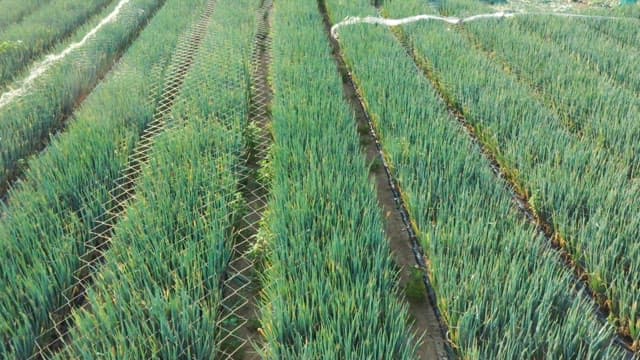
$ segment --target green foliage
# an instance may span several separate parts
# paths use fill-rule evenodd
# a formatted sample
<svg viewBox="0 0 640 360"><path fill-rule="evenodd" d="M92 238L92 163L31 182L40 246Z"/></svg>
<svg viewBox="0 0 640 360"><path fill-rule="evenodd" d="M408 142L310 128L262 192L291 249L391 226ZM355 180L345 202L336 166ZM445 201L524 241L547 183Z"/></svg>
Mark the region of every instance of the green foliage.
<svg viewBox="0 0 640 360"><path fill-rule="evenodd" d="M157 69L153 64L163 64L165 70L179 37L193 18L194 8L201 8L204 0L191 0L188 6L182 1L171 0L161 9L135 43L124 56L115 71L88 97L81 110L75 114L76 119L63 134L53 140L46 152L30 161L25 180L10 193L10 201L0 221L0 262L3 270L0 274L0 327L1 333L0 352L8 357L27 358L33 353L34 339L51 326L49 313L66 303L61 293L74 283L74 271L80 267L80 256L85 253L84 243L88 240L91 227L110 203L108 192L123 169L138 140L143 128L150 122L154 111L154 102L150 100L154 84L148 80ZM112 34L124 35L116 29L123 30L142 21L141 13L134 8L143 7L148 15L161 2L146 0L134 0L133 14L128 15L128 25L117 25Z"/></svg>
<svg viewBox="0 0 640 360"><path fill-rule="evenodd" d="M467 119L475 125L481 125L499 141L506 168L517 169L521 183L535 195L536 209L549 217L567 243L566 247L588 272L598 274L593 290L604 295L615 318L625 325L632 316L638 316L630 305L640 301L640 261L640 248L636 245L640 232L640 202L634 200L640 196L638 154L640 150L640 124L637 120L640 104L637 94L640 84L637 77L638 64L630 60L638 51L637 20L610 21L585 23L581 20L524 17L502 22L480 22L467 24L464 31L442 31L442 26L431 25L420 26L421 32L414 39L421 54L432 61L437 74L451 87L457 101L465 104L471 110L466 113ZM475 1L452 0L448 3L458 14L470 11L482 12L488 9ZM504 72L506 63L513 73ZM465 61L450 61L463 57Z"/></svg>
<svg viewBox="0 0 640 360"><path fill-rule="evenodd" d="M424 272L419 268L414 267L409 270L410 275L405 289L405 293L408 299L413 302L422 303L426 300L426 291L423 280Z"/></svg>
<svg viewBox="0 0 640 360"><path fill-rule="evenodd" d="M11 51L20 48L22 45L22 41L13 41L15 42L9 41L4 41L0 42L0 55L4 54L3 53Z"/></svg>
<svg viewBox="0 0 640 360"><path fill-rule="evenodd" d="M502 164L506 175L519 181L535 211L549 219L590 274L590 287L613 309L609 320L640 343L640 290L639 204L640 102L640 66L635 60L640 36L632 21L598 22L524 17L500 22L479 22L453 27L437 23L420 23L395 29L442 88ZM383 166L379 157L368 165L362 157L358 135L369 134L366 125L357 127L344 97L316 1L282 0L275 3L272 84L275 89L272 132L275 140L257 173L258 180L273 191L254 246L247 253L257 265L264 288L260 330L263 335L265 359L416 358L415 340L400 290L412 301L425 301L421 270L413 269L406 287L401 289L383 230L383 220L368 173ZM613 329L596 321L591 304L575 293L573 279L557 255L516 212L507 189L492 175L489 164L451 116L433 88L388 29L365 25L340 29L345 57L368 108L427 252L438 303L456 349L462 358L621 358L611 341ZM157 138L136 188L136 196L115 229L113 240L88 295L88 307L75 310L68 344L58 358L213 358L219 353L220 282L232 253L235 226L246 210L238 185L246 154L253 154L261 129L247 122L250 79L248 65L255 36L254 11L260 0L219 0L210 27L170 117L171 129ZM64 305L92 227L110 204L109 191L129 160L155 110L180 36L200 16L205 0L169 0L103 83L87 94L148 19L166 0L132 0L117 21L107 26L84 47L50 69L25 96L0 111L0 181L4 182L16 168L27 168L25 180L14 189L0 219L0 358L27 358L34 353L34 340L51 326L51 312ZM0 0L0 87L15 77L35 58L82 35L113 8L114 0ZM326 0L333 22L350 15L375 15L378 4L393 18L435 11L449 15L473 14L489 8L477 0ZM29 158L42 140L88 94L66 132L54 138L45 153ZM625 8L618 13L638 17L638 9Z"/></svg>
<svg viewBox="0 0 640 360"><path fill-rule="evenodd" d="M274 137L272 198L268 225L272 238L268 245L268 263L264 276L264 302L261 322L265 340L264 357L268 359L415 359L415 338L407 326L407 312L399 300L397 277L387 241L384 236L382 217L360 148L353 115L343 98L341 80L336 69L316 1L284 0L275 3L273 30L273 81L275 95L272 108Z"/></svg>
<svg viewBox="0 0 640 360"><path fill-rule="evenodd" d="M59 0L38 6L34 1L27 0L24 4L19 5L18 8L31 5L36 7L34 11L24 17L21 21L5 27L1 25L2 18L6 14L0 15L0 40L13 42L21 41L25 46L11 48L0 56L0 89L13 79L35 59L39 56L53 49L55 45L72 34L76 30L87 31L83 23L90 22L94 26L112 10L107 6L117 0ZM19 8L11 11L19 13L14 15L21 15ZM89 20L96 14L99 19Z"/></svg>
<svg viewBox="0 0 640 360"><path fill-rule="evenodd" d="M6 28L10 25L20 22L27 16L46 4L52 0L4 0L0 2L0 29Z"/></svg>
<svg viewBox="0 0 640 360"><path fill-rule="evenodd" d="M252 260L257 273L261 273L266 266L267 253L269 246L274 240L275 236L270 230L268 226L269 220L269 213L268 210L263 214L263 218L261 222L253 244L247 251L246 255Z"/></svg>
<svg viewBox="0 0 640 360"><path fill-rule="evenodd" d="M262 130L255 122L250 122L245 129L245 137L247 145L247 151L250 157L253 157L257 150L261 136Z"/></svg>
<svg viewBox="0 0 640 360"><path fill-rule="evenodd" d="M217 325L222 294L219 285L231 255L233 218L234 212L233 202L238 178L235 170L241 160L238 149L242 147L239 129L228 130L215 119L192 118L184 128L173 130L158 139L151 156L151 162L144 172L137 187L136 200L127 211L126 217L118 224L112 244L105 258L106 264L97 277L98 281L90 293L90 308L76 312L71 346L66 348L60 358L74 358L83 353L96 351L114 359L130 357L135 353L137 358L179 358L182 351L188 358L207 359L216 354L220 334Z"/></svg>
<svg viewBox="0 0 640 360"><path fill-rule="evenodd" d="M114 62L117 56L126 50L136 32L166 0L134 0L124 7L116 22L108 24L80 49L73 52L50 68L33 83L24 95L0 109L0 132L2 139L0 143L0 183L4 186L19 168L19 161L28 157L60 127L62 120L71 115L76 103L87 95ZM17 51L30 46L26 39L20 46L11 48ZM8 56L12 55L10 51L0 56L0 63ZM128 91L123 85L123 94ZM83 34L89 30L83 27ZM0 64L0 69L6 69Z"/></svg>
<svg viewBox="0 0 640 360"><path fill-rule="evenodd" d="M274 146L275 145L271 144L268 149L266 157L259 162L259 167L257 175L257 179L260 184L266 188L270 188L273 180L274 173L273 164L273 160Z"/></svg>
<svg viewBox="0 0 640 360"><path fill-rule="evenodd" d="M611 347L612 328L600 325L592 311L591 305L574 294L571 273L561 265L561 260L535 232L533 228L523 223L513 206L509 192L494 176L489 165L455 118L451 117L428 79L416 70L415 64L388 29L369 26L356 26L342 29L340 35L344 53L368 104L388 158L402 187L424 243L438 302L456 348L462 358L484 359L539 358L618 358L616 347ZM499 71L480 66L470 66L478 57L471 46L461 47L462 39L441 23L419 23L404 28L417 54L430 62L438 79L461 106L469 111L470 121L487 127L490 119L505 118L504 126L521 142L530 140L518 136L520 114L530 114L528 108L505 101L511 98L507 90L517 96L522 95L517 86L491 91L483 89L500 81ZM362 1L327 0L334 22L351 14L367 15L376 11ZM384 10L393 18L429 12L430 8L424 1L389 1ZM490 110L492 117L484 117Z"/></svg>
<svg viewBox="0 0 640 360"><path fill-rule="evenodd" d="M187 78L172 116L182 121L157 139L150 157L150 163L143 173L136 188L136 199L127 211L126 217L117 225L111 249L107 252L104 266L92 291L89 309L77 311L72 344L60 358L77 358L81 354L98 351L108 358L175 358L210 359L218 356L219 346L230 349L238 345L233 341L219 342L225 335L219 325L222 294L220 284L232 254L235 221L242 216L243 204L238 188L246 147L245 136L248 111L245 98L249 91L246 81L247 69L242 59L251 52L255 13L247 10L258 6L257 0L219 1L212 16L207 34ZM228 317L224 328L235 328L237 317Z"/></svg>

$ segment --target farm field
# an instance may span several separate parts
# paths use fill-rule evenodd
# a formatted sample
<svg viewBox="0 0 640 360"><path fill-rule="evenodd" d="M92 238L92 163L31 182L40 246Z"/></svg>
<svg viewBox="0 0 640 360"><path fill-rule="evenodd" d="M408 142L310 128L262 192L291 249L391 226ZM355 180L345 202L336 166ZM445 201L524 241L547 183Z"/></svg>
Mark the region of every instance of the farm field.
<svg viewBox="0 0 640 360"><path fill-rule="evenodd" d="M640 359L640 64L640 7L557 3L401 0L0 0L0 359ZM406 20L423 14L422 21Z"/></svg>

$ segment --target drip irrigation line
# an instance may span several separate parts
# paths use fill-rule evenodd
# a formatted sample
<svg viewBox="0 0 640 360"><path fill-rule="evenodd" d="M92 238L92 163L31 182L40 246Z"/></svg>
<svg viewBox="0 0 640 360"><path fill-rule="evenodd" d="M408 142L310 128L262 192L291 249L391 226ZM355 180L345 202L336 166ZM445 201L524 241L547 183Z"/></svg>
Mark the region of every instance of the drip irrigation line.
<svg viewBox="0 0 640 360"><path fill-rule="evenodd" d="M554 12L538 12L516 11L498 11L500 12L479 14L461 18L457 17L450 17L427 14L418 15L396 19L392 19L381 17L365 16L367 17L353 17L349 16L340 22L331 27L331 35L334 39L338 39L338 30L343 27L358 24L370 24L381 25L389 27L394 27L421 21L439 21L455 25L460 25L466 23L482 20L493 19L505 19L523 16L552 16L570 18L597 19L598 20L639 20L635 18L624 17L589 15Z"/></svg>

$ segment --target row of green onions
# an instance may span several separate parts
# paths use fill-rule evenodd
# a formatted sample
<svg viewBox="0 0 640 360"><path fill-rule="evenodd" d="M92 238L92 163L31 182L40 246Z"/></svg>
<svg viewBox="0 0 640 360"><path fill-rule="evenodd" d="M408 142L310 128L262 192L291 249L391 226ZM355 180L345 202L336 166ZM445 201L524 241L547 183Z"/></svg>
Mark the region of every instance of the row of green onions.
<svg viewBox="0 0 640 360"><path fill-rule="evenodd" d="M234 223L243 215L238 187L245 149L243 131L248 115L248 63L255 31L255 10L258 5L256 0L219 0L216 5L206 35L185 81L178 101L168 121L173 127L155 141L150 160L137 184L135 200L127 210L125 217L116 227L112 245L105 255L105 264L90 292L89 308L77 311L69 346L58 356L62 359L73 358L90 358L98 352L102 358L119 359L123 358L210 359L219 355L220 348L234 344L220 344L224 332L219 326L222 294L220 284L231 256Z"/></svg>
<svg viewBox="0 0 640 360"><path fill-rule="evenodd" d="M532 31L549 40L565 51L555 54L564 58L573 54L579 58L582 65L577 68L572 68L571 72L584 71L591 69L612 79L615 84L623 88L622 93L633 97L640 93L640 64L629 60L640 51L639 43L627 43L611 37L589 25L593 20L580 20L568 21L567 19L557 18L521 17L517 23L520 31ZM630 27L624 31L630 35L638 33L631 27L640 25L640 20L612 20L624 22ZM581 36L574 35L579 32Z"/></svg>
<svg viewBox="0 0 640 360"><path fill-rule="evenodd" d="M636 46L640 40L640 34L637 30L638 25L637 21L640 20L640 7L636 6L621 6L616 8L603 10L593 11L598 15L610 15L628 18L631 20L617 21L589 21L588 25L591 29L595 29L613 39L617 40L625 46Z"/></svg>
<svg viewBox="0 0 640 360"><path fill-rule="evenodd" d="M431 84L388 29L364 26L341 29L340 39L346 59L379 133L384 150L402 189L425 249L440 310L448 326L450 339L459 356L466 359L561 358L616 358L621 355L612 341L613 328L598 323L592 305L576 292L570 271L564 268L559 255L550 249L544 238L518 214L505 184L494 176L489 164L455 118L451 116ZM455 44L443 23L408 25L405 29L417 51L427 48L447 49L427 54L430 60L436 58L450 68L452 76L443 79L446 85L457 76L463 82L466 74L458 67L469 67L469 56L457 57L458 52L447 53ZM338 0L328 0L331 19L336 21L350 14L374 15L376 10L365 0L346 3ZM383 10L394 18L428 12L426 4L420 1L387 1ZM476 83L467 82L467 91L474 91Z"/></svg>
<svg viewBox="0 0 640 360"><path fill-rule="evenodd" d="M65 125L62 120L71 121L78 102L85 98L112 66L117 57L123 53L134 39L138 31L143 28L152 15L164 4L165 0L132 0L123 7L116 21L107 24L83 46L73 51L52 66L32 83L28 87L25 93L0 109L0 189L5 188L12 177L21 172L25 165L43 143L49 141L53 133ZM78 30L84 36L100 19L82 27ZM82 1L75 1L82 7L88 6ZM109 14L113 9L110 5L104 12ZM7 58L10 54L2 53L0 59ZM4 65L0 64L0 69L6 69ZM62 49L69 44L61 44ZM44 16L53 16L46 12Z"/></svg>
<svg viewBox="0 0 640 360"><path fill-rule="evenodd" d="M599 300L611 310L610 322L624 334L632 338L637 349L640 344L640 287L640 262L640 249L636 240L640 234L639 204L635 200L640 192L638 177L638 124L636 120L640 102L635 94L613 85L570 54L563 53L561 46L546 42L518 23L508 22L500 23L486 22L466 25L466 31L490 53L469 50L473 43L464 35L436 30L416 33L415 42L450 88L453 96L465 108L468 119L485 132L486 142L493 142L505 165L513 171L539 213L548 220L564 239L562 244L589 275L589 284ZM532 77L535 85L554 98L558 108L552 109L531 93L531 87L504 71L504 62L517 71ZM479 7L478 3L461 0L451 0L448 5L456 13ZM446 49L426 43L426 39L432 39L436 32L445 37ZM567 125L567 119L580 128L579 132L572 131ZM451 61L457 54L464 57L464 62ZM536 56L542 56L550 62L532 61ZM594 39L593 48L599 47Z"/></svg>
<svg viewBox="0 0 640 360"><path fill-rule="evenodd" d="M195 9L202 9L205 0L176 1L167 2L124 56L116 69L88 98L67 130L55 139L43 154L29 162L24 181L10 193L9 201L0 220L0 261L3 265L0 277L0 353L6 358L25 358L34 353L35 339L52 326L49 313L65 304L63 292L74 284L74 273L81 265L79 259L86 251L84 244L90 238L89 231L110 204L109 191L125 166L145 126L151 121L162 80L180 36L197 15ZM157 3L145 0L132 2L150 11Z"/></svg>
<svg viewBox="0 0 640 360"><path fill-rule="evenodd" d="M84 30L83 24L100 21L91 21L93 16L102 19L112 10L110 4L118 1L112 0L57 0L36 9L20 21L5 27L0 25L0 42L6 42L15 45L0 54L0 89L25 70L32 61L52 50L56 45L69 37L77 30Z"/></svg>
<svg viewBox="0 0 640 360"><path fill-rule="evenodd" d="M19 22L31 13L49 2L51 0L4 0L0 2L0 30Z"/></svg>
<svg viewBox="0 0 640 360"><path fill-rule="evenodd" d="M272 197L265 223L267 250L261 325L265 338L263 357L270 359L416 359L416 337L411 330L405 305L401 302L397 286L397 273L383 229L383 222L374 187L368 180L367 167L360 150L355 120L347 103L343 100L341 80L334 61L317 3L286 0L275 2L273 28L273 56L272 75L275 95L272 108L274 143L271 165L273 169Z"/></svg>
<svg viewBox="0 0 640 360"><path fill-rule="evenodd" d="M640 110L640 100L634 92L619 86L597 72L591 69L588 63L569 54L560 46L531 31L536 28L524 17L503 23L490 22L478 23L471 23L466 27L478 40L482 48L494 53L496 57L509 63L514 72L529 79L533 86L548 95L557 105L562 107L563 118L570 130L584 141L591 141L595 146L607 149L616 157L620 157L624 166L637 166L637 154L640 150L640 145L637 140L640 136L640 124L636 121ZM563 20L565 23L572 20L539 18L549 24ZM598 43L594 37L589 43L592 48L599 47ZM580 32L582 38L589 39L589 32ZM514 36L503 36L505 31L511 32ZM574 31L579 32L579 28L574 27ZM538 61L542 57L547 61ZM481 11L485 8L478 6Z"/></svg>
<svg viewBox="0 0 640 360"><path fill-rule="evenodd" d="M90 358L94 354L101 354L101 358L119 359L124 358L191 358L204 359L213 358L216 353L220 333L216 326L219 316L221 298L220 283L231 254L232 225L240 207L236 197L237 171L242 141L238 118L225 119L233 124L231 130L220 124L218 119L190 116L186 125L159 137L151 154L152 159L142 175L136 188L136 200L127 210L126 217L117 226L111 247L106 253L104 266L96 277L96 283L89 293L89 308L76 312L69 346L60 354L60 358Z"/></svg>

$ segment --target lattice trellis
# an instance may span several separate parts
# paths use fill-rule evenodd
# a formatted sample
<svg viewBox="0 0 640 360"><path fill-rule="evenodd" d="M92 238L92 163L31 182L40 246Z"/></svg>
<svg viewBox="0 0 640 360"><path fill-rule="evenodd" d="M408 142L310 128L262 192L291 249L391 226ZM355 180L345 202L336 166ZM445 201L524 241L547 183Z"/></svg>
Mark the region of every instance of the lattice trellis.
<svg viewBox="0 0 640 360"><path fill-rule="evenodd" d="M269 129L270 117L270 104L272 95L268 78L271 45L270 30L270 19L272 0L264 0L257 14L257 29L251 61L252 82L249 120L256 130L253 140L253 152L247 160L246 176L241 183L241 190L248 210L241 220L241 226L236 232L233 257L228 267L228 276L223 285L222 315L218 322L218 327L224 331L218 343L222 358L242 358L251 357L249 353L252 345L247 337L247 327L256 308L255 287L256 289L254 259L246 254L255 243L259 232L260 222L268 205L268 188L256 178L259 164L267 158L272 139Z"/></svg>
<svg viewBox="0 0 640 360"><path fill-rule="evenodd" d="M247 252L255 242L263 212L267 205L268 189L258 181L256 175L260 162L266 158L272 140L269 131L269 106L271 95L267 78L270 45L269 32L269 16L272 0L265 0L257 13L258 27L251 62L252 79L249 121L255 128L252 139L252 152L242 168L238 169L239 189L219 189L223 193L233 194L237 190L242 194L246 210L238 228L234 229L232 258L228 266L225 278L221 282L222 304L217 325L220 335L216 342L220 350L219 357L228 358L238 358L250 344L242 330L249 322L249 316L245 315L255 298L253 290L255 283L252 279L254 265ZM95 223L85 247L87 252L81 259L81 266L74 275L75 284L63 292L65 304L50 314L53 326L37 339L37 352L32 358L47 358L54 355L64 346L68 345L73 311L86 306L86 291L93 283L93 278L102 265L105 251L109 248L115 226L126 213L128 206L135 198L137 181L148 162L154 139L171 125L171 113L177 101L185 101L179 96L188 73L201 43L207 32L208 24L216 2L211 0L199 21L179 43L164 81L153 89L151 102L157 106L152 120L145 129L137 146L126 167L109 192L110 202L103 207L107 209ZM213 54L204 53L199 56L215 56L221 68L229 68L225 64L225 55L212 48ZM180 356L188 356L192 350L186 347ZM231 205L241 199L229 199ZM239 74L230 74L230 77L241 78ZM191 239L186 237L173 245ZM201 300L213 295L209 292Z"/></svg>
<svg viewBox="0 0 640 360"><path fill-rule="evenodd" d="M135 185L148 159L155 138L167 128L167 120L176 101L181 101L179 95L186 76L192 64L208 28L210 18L215 7L216 1L210 0L199 20L179 42L161 90L155 89L150 93L160 96L150 100L157 104L152 120L144 130L136 147L120 177L115 180L114 186L109 192L110 203L104 206L106 210L95 222L85 246L86 251L80 260L81 266L74 274L74 284L63 291L64 305L49 314L53 325L35 340L37 352L30 359L46 358L56 353L68 340L70 323L73 311L86 305L86 290L93 284L93 277L99 269L112 238L114 227L125 213L129 203L135 198Z"/></svg>

